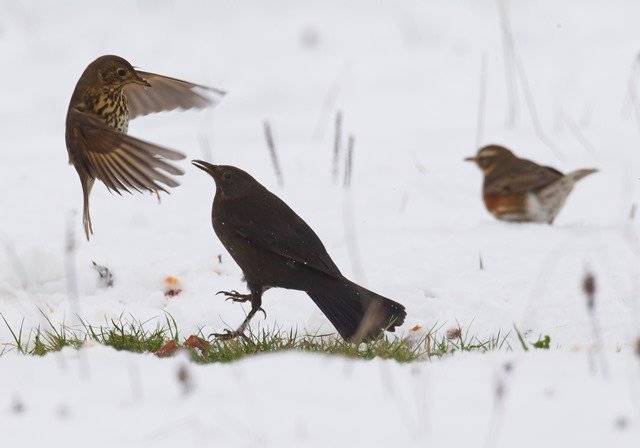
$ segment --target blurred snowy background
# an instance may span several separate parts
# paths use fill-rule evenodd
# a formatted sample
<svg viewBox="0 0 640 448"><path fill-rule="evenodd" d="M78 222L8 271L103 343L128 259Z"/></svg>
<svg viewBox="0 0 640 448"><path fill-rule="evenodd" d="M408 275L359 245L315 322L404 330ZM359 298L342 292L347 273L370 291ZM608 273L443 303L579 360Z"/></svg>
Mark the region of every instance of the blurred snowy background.
<svg viewBox="0 0 640 448"><path fill-rule="evenodd" d="M91 324L122 315L142 320L173 316L182 330L213 332L242 321L241 307L212 294L220 289L242 289L241 273L215 237L209 221L214 182L185 161L181 185L158 203L153 196L113 196L100 184L92 194L93 240L87 244L81 230L81 190L75 170L67 164L63 127L70 94L86 65L101 54L118 54L143 69L225 89L229 95L212 111L156 114L131 122L129 134L214 162L241 166L283 199L314 228L345 275L407 306L408 317L401 333L416 324L471 327L471 332L486 336L517 326L533 338L549 333L555 353L527 355L513 425L492 443L501 446L639 446L640 372L632 347L640 333L639 221L632 212L638 201L640 170L640 3L632 1L309 1L2 1L0 5L0 154L0 279L0 312L13 327L40 325L39 308L54 322L71 321L74 313L67 292L65 236L70 225L75 235L80 315ZM53 442L65 440L55 409L62 405L72 417L100 390L109 405L91 404L128 437L125 445L227 442L223 445L324 446L353 438L357 428L362 446L394 441L410 444L479 443L488 427L495 368L516 355L469 356L418 366L327 360L333 392L297 390L297 379L261 381L294 372L302 383L320 384L324 358L288 354L245 361L229 366L197 367L204 395L187 405L172 388L166 399L162 374L150 384L152 401L131 403L118 397L135 362L144 378L169 372L182 360L161 361L97 348L89 350L96 369L106 372L76 389L77 374L60 372L59 358L25 359L10 354L0 358L0 374L14 386L0 393L0 413L6 412L14 394L33 389L34 401L50 390L38 417L54 423ZM480 197L481 175L476 167L461 161L484 143L501 143L521 156L565 170L598 167L601 172L578 184L554 225L513 225L495 221L485 210ZM307 330L328 329L328 322L303 293L273 289L263 298L268 317L253 324ZM586 269L594 272L598 283L597 311L615 382L589 377L585 349L594 343L580 283ZM342 110L344 136L355 136L352 186L348 191L331 181L335 113ZM146 411L150 422L162 409L167 422L211 414L165 439L129 427ZM285 182L279 188L264 138L263 120L270 121ZM17 447L35 420L12 416L0 425ZM90 260L107 266L115 273L115 288L100 289ZM163 295L165 277L179 278L183 292L172 299ZM477 131L483 67L486 74L484 125ZM312 412L284 423L268 413L275 399L277 414ZM458 420L473 426L465 432L435 416L438 412ZM345 419L327 418L333 399L341 401ZM244 423L217 426L226 410ZM0 325L0 343L12 340L7 327ZM85 431L102 426L89 418ZM44 365L51 376L33 374ZM341 376L342 369L351 369L351 381ZM76 363L73 351L59 355ZM95 442L109 446L115 438Z"/></svg>

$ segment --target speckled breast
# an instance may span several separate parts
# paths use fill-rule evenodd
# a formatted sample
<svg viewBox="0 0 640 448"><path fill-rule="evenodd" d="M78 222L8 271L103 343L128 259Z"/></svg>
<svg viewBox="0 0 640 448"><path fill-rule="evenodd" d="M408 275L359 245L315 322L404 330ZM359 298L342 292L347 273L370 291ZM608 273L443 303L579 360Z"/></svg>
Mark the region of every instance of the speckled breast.
<svg viewBox="0 0 640 448"><path fill-rule="evenodd" d="M122 133L128 133L129 111L126 95L122 92L102 93L94 103L92 108L94 113L102 118L106 125Z"/></svg>

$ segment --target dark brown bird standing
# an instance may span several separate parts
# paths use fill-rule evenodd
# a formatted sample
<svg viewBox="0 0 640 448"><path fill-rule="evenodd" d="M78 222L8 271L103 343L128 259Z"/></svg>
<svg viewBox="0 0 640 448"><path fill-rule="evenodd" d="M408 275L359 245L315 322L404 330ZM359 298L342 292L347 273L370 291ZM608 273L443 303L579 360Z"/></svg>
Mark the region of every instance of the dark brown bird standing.
<svg viewBox="0 0 640 448"><path fill-rule="evenodd" d="M484 174L483 191L483 199L487 210L500 220L515 222L535 222L552 224L556 216L561 209L577 181L598 171L597 169L581 169L565 174L551 167L543 166L529 160L520 158L504 147L496 145L489 145L480 149L476 156L464 159L476 163Z"/></svg>
<svg viewBox="0 0 640 448"><path fill-rule="evenodd" d="M98 58L86 67L76 86L69 105L66 123L66 143L69 156L69 163L74 165L79 175L83 191L83 222L87 241L93 233L89 210L89 196L96 178L102 181L110 191L117 192L135 190L166 191L162 184L173 188L180 184L170 176L183 174L182 170L162 159L177 160L185 158L182 153L134 138L127 135L129 120L134 118L152 113L177 109L203 108L217 103L225 93L220 90L152 73L139 71L122 57L107 55Z"/></svg>
<svg viewBox="0 0 640 448"><path fill-rule="evenodd" d="M317 235L292 209L248 174L240 169L230 166L213 165L202 161L192 161L194 165L212 176L217 186L212 209L212 224L216 234L242 270L250 294L220 291L236 302L251 301L251 310L244 321L236 331L215 335L224 338L241 336L252 317L261 309L262 295L268 288L277 287L305 291L330 321L344 339L357 342L377 337L383 330L394 331L396 327L403 324L406 314L404 306L370 291L346 279L332 260Z"/></svg>

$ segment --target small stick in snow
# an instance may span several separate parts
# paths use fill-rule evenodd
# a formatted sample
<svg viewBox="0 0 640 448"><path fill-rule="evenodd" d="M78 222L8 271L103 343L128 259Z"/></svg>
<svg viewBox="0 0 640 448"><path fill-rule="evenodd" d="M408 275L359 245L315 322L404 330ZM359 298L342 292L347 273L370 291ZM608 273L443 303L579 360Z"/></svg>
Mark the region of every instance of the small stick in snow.
<svg viewBox="0 0 640 448"><path fill-rule="evenodd" d="M526 102L528 108L535 132L540 141L556 155L559 159L564 161L565 159L559 149L545 133L542 127L532 93L522 62L517 53L514 53L515 57L517 71L524 94ZM515 45L514 47L514 52L515 52Z"/></svg>
<svg viewBox="0 0 640 448"><path fill-rule="evenodd" d="M489 425L489 429L485 441L485 447L490 448L495 446L500 432L503 425L505 402L508 389L507 386L507 382L513 369L513 365L510 361L503 365L501 370L496 375L493 389L494 405Z"/></svg>
<svg viewBox="0 0 640 448"><path fill-rule="evenodd" d="M269 121L265 120L264 123L264 130L268 148L269 150L279 186L283 186L284 184L282 173L279 162L276 150L274 143L273 138L271 127Z"/></svg>
<svg viewBox="0 0 640 448"><path fill-rule="evenodd" d="M343 212L343 218L345 234L345 238L347 245L347 249L353 272L356 279L361 282L365 282L365 275L362 266L357 238L358 234L355 224L355 220L353 210L353 205L351 199L351 195L345 193L344 197Z"/></svg>
<svg viewBox="0 0 640 448"><path fill-rule="evenodd" d="M476 148L480 148L483 139L483 135L485 119L486 100L487 80L487 53L483 51L481 62L480 91L478 105L478 112L476 136Z"/></svg>
<svg viewBox="0 0 640 448"><path fill-rule="evenodd" d="M595 147L593 146L582 132L580 128L567 114L563 114L563 118L569 129L576 139L588 152L592 153L596 153Z"/></svg>
<svg viewBox="0 0 640 448"><path fill-rule="evenodd" d="M350 188L351 182L352 173L353 153L354 143L354 139L353 135L350 135L348 141L348 147L346 157L345 165L344 180L343 184L344 188Z"/></svg>
<svg viewBox="0 0 640 448"><path fill-rule="evenodd" d="M191 374L188 368L184 363L179 368L177 374L177 378L182 388L183 394L186 395L193 391L194 387L193 379Z"/></svg>
<svg viewBox="0 0 640 448"><path fill-rule="evenodd" d="M584 277L582 286L586 301L587 309L592 325L592 331L595 344L594 350L597 356L599 355L602 372L604 377L608 378L608 368L604 354L601 349L602 349L603 340L602 340L600 328L596 313L596 281L595 277L591 272L587 271ZM590 350L590 363L592 373L595 373L596 367L595 359L591 356L592 352Z"/></svg>
<svg viewBox="0 0 640 448"><path fill-rule="evenodd" d="M74 234L74 228L75 214L71 213L68 219L67 223L65 243L65 261L68 297L70 303L70 307L75 319L77 319L79 324L82 324L81 315L80 304L78 296L77 273L75 262L75 254L76 246ZM78 350L78 357L80 373L83 378L89 379L89 367L87 358L83 350Z"/></svg>
<svg viewBox="0 0 640 448"><path fill-rule="evenodd" d="M638 64L636 61L629 83L630 100L633 107L634 114L636 119L636 123L639 131L640 131L640 99L635 85L637 81Z"/></svg>
<svg viewBox="0 0 640 448"><path fill-rule="evenodd" d="M408 200L408 193L405 192L402 196L400 206L398 211L399 213L403 213L405 211Z"/></svg>
<svg viewBox="0 0 640 448"><path fill-rule="evenodd" d="M342 84L344 79L351 69L352 63L351 61L346 61L343 65L330 86L324 98L314 133L314 139L317 140L323 136L325 127L328 120L330 111L334 108Z"/></svg>
<svg viewBox="0 0 640 448"><path fill-rule="evenodd" d="M506 120L506 127L511 128L516 124L518 113L518 103L517 80L514 61L515 50L514 49L514 41L509 14L505 0L498 0L498 9L500 16L500 23L502 30L503 40L502 38L503 55L505 67L505 74L508 99L508 104Z"/></svg>
<svg viewBox="0 0 640 448"><path fill-rule="evenodd" d="M509 86L510 98L509 114L507 124L510 128L515 122L515 115L517 111L516 100L516 86L515 81L519 80L523 91L525 100L534 129L539 140L557 156L561 160L565 160L560 151L543 130L525 70L517 49L505 0L498 0L498 8L504 35L505 61L507 65L507 85Z"/></svg>
<svg viewBox="0 0 640 448"><path fill-rule="evenodd" d="M40 322L40 326L47 327L50 323L46 315L38 305L39 302L34 295L29 275L17 252L14 248L13 244L4 234L0 232L0 243L4 248L7 256L19 280L22 289L35 308L38 310L37 315ZM66 366L64 357L56 350L53 355L57 362L60 369L65 371ZM24 312L33 314L33 310L25 306L22 301L17 301L16 304L21 307ZM41 333L37 329L36 334ZM9 325L5 319L5 324ZM20 347L17 348L20 352ZM1 312L0 317L2 316Z"/></svg>
<svg viewBox="0 0 640 448"><path fill-rule="evenodd" d="M128 361L128 367L132 398L136 401L140 401L144 395L143 391L141 375L136 361L133 358Z"/></svg>
<svg viewBox="0 0 640 448"><path fill-rule="evenodd" d="M338 180L339 160L340 151L341 147L342 133L342 112L338 111L336 114L335 125L334 148L333 154L332 175L334 185Z"/></svg>
<svg viewBox="0 0 640 448"><path fill-rule="evenodd" d="M636 118L640 119L638 115L639 109L638 99L636 87L638 68L640 64L640 52L637 57L633 61L631 65L628 83L627 93L624 100L621 113L623 118L627 118L631 110L635 111Z"/></svg>
<svg viewBox="0 0 640 448"><path fill-rule="evenodd" d="M479 266L480 270L484 270L484 266L483 259L480 251L479 253Z"/></svg>
<svg viewBox="0 0 640 448"><path fill-rule="evenodd" d="M590 101L584 106L582 114L579 120L579 123L582 128L586 128L590 126L593 109L593 105Z"/></svg>
<svg viewBox="0 0 640 448"><path fill-rule="evenodd" d="M12 412L16 414L20 414L24 412L25 411L25 407L24 403L20 397L16 396L15 398L14 396L13 402L11 408Z"/></svg>

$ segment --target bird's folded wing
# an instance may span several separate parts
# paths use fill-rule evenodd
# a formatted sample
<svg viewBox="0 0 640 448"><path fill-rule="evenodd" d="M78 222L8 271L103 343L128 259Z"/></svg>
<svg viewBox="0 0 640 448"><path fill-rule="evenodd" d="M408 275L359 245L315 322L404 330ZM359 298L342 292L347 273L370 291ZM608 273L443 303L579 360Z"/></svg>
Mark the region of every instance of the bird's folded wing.
<svg viewBox="0 0 640 448"><path fill-rule="evenodd" d="M139 84L130 84L125 87L125 92L128 102L130 119L149 114L164 111L168 111L180 108L186 110L194 108L203 108L217 104L226 93L221 90L196 84L181 80L147 72L137 71L139 75L148 81L151 87L147 87Z"/></svg>
<svg viewBox="0 0 640 448"><path fill-rule="evenodd" d="M333 277L342 277L340 271L327 252L322 242L313 230L295 212L276 196L266 191L270 197L259 200L247 201L246 205L237 204L234 208L234 214L233 223L229 223L238 234L253 244L322 272Z"/></svg>
<svg viewBox="0 0 640 448"><path fill-rule="evenodd" d="M103 124L100 120L93 116L76 110L72 110L70 119L75 125L71 135L72 147L76 148L74 158L82 160L84 168L88 171L90 175L101 180L110 189L119 193L123 190L129 192L129 187L138 190L166 191L161 184L170 187L175 187L180 184L169 175L183 175L183 171L162 159L179 160L185 158L184 154L171 149L161 147L115 131Z"/></svg>
<svg viewBox="0 0 640 448"><path fill-rule="evenodd" d="M522 159L522 164L508 173L502 175L490 181L486 187L486 193L491 194L495 194L524 193L536 190L550 184L564 176L561 172L553 168L539 165L528 160Z"/></svg>

